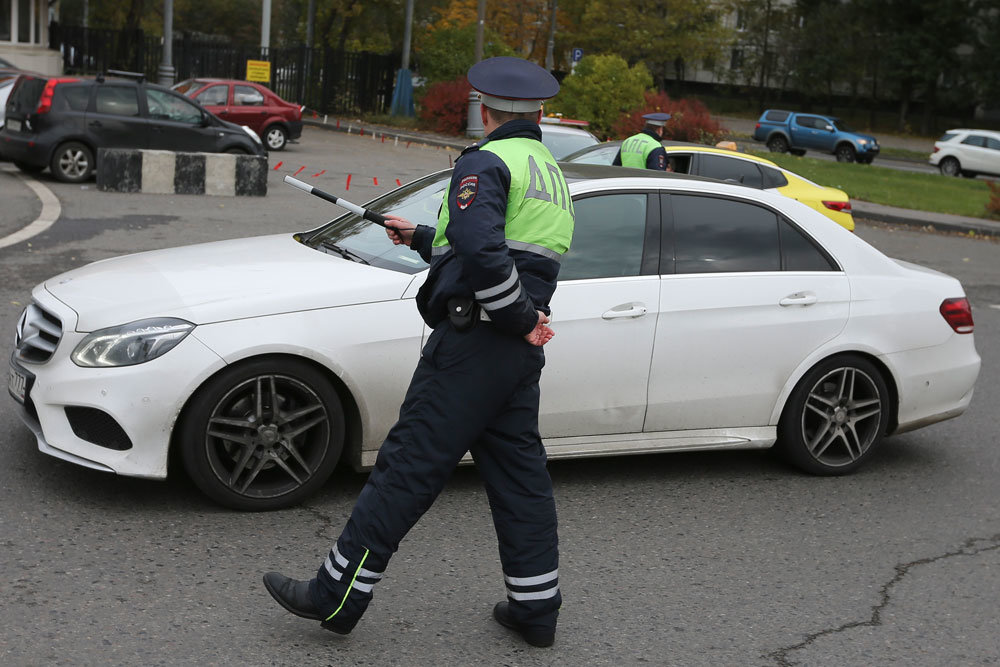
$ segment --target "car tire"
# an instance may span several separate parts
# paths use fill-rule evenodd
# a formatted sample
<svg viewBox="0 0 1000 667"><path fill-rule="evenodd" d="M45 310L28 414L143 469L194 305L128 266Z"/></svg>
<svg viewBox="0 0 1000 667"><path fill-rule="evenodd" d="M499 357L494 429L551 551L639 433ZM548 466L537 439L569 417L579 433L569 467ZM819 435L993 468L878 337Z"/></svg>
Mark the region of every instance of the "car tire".
<svg viewBox="0 0 1000 667"><path fill-rule="evenodd" d="M869 459L884 437L890 417L889 391L881 372L872 362L854 353L830 357L809 370L797 384L784 408L778 427L778 446L789 462L803 471L818 475L842 475L852 472Z"/></svg>
<svg viewBox="0 0 1000 667"><path fill-rule="evenodd" d="M774 135L768 139L767 144L766 144L770 152L783 153L788 152L789 148L788 142L783 135Z"/></svg>
<svg viewBox="0 0 1000 667"><path fill-rule="evenodd" d="M851 163L856 161L856 153L854 148L849 144L844 143L837 146L835 150L835 154L837 162Z"/></svg>
<svg viewBox="0 0 1000 667"><path fill-rule="evenodd" d="M21 161L14 161L14 165L21 171L25 173L31 174L35 174L39 173L44 170L45 166L26 163Z"/></svg>
<svg viewBox="0 0 1000 667"><path fill-rule="evenodd" d="M54 152L49 165L53 176L59 181L71 183L78 183L89 179L94 169L94 155L90 148L79 142L71 141L60 145Z"/></svg>
<svg viewBox="0 0 1000 667"><path fill-rule="evenodd" d="M262 357L228 367L208 380L190 400L179 428L180 455L189 477L204 494L221 505L239 510L258 511L274 510L293 506L316 492L331 475L341 455L346 431L343 408L337 392L321 371L304 361L275 357Z"/></svg>
<svg viewBox="0 0 1000 667"><path fill-rule="evenodd" d="M283 150L287 143L287 138L288 134L284 127L274 124L265 129L263 137L264 142L268 150L279 151Z"/></svg>
<svg viewBox="0 0 1000 667"><path fill-rule="evenodd" d="M805 155L807 150L803 149L793 149L789 148L789 153L795 156L799 156L800 157Z"/></svg>
<svg viewBox="0 0 1000 667"><path fill-rule="evenodd" d="M962 173L961 166L957 159L949 156L942 159L939 164L939 169L941 174L946 176L957 177Z"/></svg>

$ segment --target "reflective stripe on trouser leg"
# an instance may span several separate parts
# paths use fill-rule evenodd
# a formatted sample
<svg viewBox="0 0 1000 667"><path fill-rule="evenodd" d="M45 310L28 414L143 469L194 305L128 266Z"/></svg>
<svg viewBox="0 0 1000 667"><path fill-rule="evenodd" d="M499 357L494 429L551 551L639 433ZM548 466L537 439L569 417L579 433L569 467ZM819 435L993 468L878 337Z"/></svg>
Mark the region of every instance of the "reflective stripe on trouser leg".
<svg viewBox="0 0 1000 667"><path fill-rule="evenodd" d="M539 373L526 378L510 398L508 404L470 449L486 488L496 531L511 615L520 623L549 629L554 627L562 599L559 587L557 518L550 477L546 467L546 458L537 427ZM540 362L545 359L539 349Z"/></svg>
<svg viewBox="0 0 1000 667"><path fill-rule="evenodd" d="M400 419L391 429L377 456L375 465L328 562L341 577L332 576L323 562L311 589L314 601L325 617L339 608L331 623L352 626L365 611L373 593L353 588L346 574L359 567L375 573L383 573L401 539L432 504L463 455L510 402L528 376L537 376L541 357L519 337L504 334L489 326L480 326L461 334L444 324L430 335L400 410ZM337 568L337 553L349 563Z"/></svg>

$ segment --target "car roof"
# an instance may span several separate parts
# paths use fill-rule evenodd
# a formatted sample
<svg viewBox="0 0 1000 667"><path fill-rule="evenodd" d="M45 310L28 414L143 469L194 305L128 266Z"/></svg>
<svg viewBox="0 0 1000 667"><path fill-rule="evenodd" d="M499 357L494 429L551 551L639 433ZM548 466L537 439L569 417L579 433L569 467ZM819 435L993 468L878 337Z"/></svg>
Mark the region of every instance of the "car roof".
<svg viewBox="0 0 1000 667"><path fill-rule="evenodd" d="M987 134L995 136L1000 136L1000 131L984 129L957 128L953 129L946 130L946 133L976 133Z"/></svg>
<svg viewBox="0 0 1000 667"><path fill-rule="evenodd" d="M609 165L600 165L560 162L559 165L567 182L582 181L598 181L606 179L619 179L623 177L638 176L666 180L691 180L715 183L725 182L712 178L637 168L633 168Z"/></svg>
<svg viewBox="0 0 1000 667"><path fill-rule="evenodd" d="M549 123L540 124L543 133L559 134L580 135L592 137L595 136L586 129L579 127L567 125L561 125Z"/></svg>

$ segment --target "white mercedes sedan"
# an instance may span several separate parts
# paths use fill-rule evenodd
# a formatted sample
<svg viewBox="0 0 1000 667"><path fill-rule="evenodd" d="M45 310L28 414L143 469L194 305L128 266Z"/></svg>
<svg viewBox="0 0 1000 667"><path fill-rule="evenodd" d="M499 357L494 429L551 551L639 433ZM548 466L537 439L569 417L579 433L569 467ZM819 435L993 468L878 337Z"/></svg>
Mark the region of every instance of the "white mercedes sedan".
<svg viewBox="0 0 1000 667"><path fill-rule="evenodd" d="M812 474L847 474L872 457L884 437L958 416L968 407L981 364L974 345L972 312L959 280L920 266L893 260L814 210L790 198L740 185L665 173L623 176L620 168L564 164L576 213L576 229L551 306L556 337L546 347L547 364L542 377L541 431L550 458L602 456L669 451L779 447L793 464ZM222 505L245 510L275 509L298 503L322 486L340 460L359 469L369 468L398 410L427 332L413 301L427 267L409 248L392 245L382 229L350 213L312 230L146 252L102 261L58 275L37 286L18 324L8 389L43 452L84 466L128 476L165 479L172 449L200 490ZM445 170L404 186L370 203L371 209L434 225L449 172Z"/></svg>

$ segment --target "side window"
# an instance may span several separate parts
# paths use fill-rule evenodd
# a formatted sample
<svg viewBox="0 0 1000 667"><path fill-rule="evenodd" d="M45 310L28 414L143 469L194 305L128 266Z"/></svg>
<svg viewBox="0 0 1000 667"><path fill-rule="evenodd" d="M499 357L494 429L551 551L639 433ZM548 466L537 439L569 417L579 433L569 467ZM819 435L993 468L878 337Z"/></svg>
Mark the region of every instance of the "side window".
<svg viewBox="0 0 1000 667"><path fill-rule="evenodd" d="M97 113L113 115L130 116L139 116L139 111L136 87L112 86L102 85L97 88L95 100L95 109Z"/></svg>
<svg viewBox="0 0 1000 667"><path fill-rule="evenodd" d="M250 86L236 85L234 88L234 104L245 106L259 106L264 104L264 97L262 93L255 88Z"/></svg>
<svg viewBox="0 0 1000 667"><path fill-rule="evenodd" d="M1000 140L990 137L986 137L986 147L993 150L1000 150Z"/></svg>
<svg viewBox="0 0 1000 667"><path fill-rule="evenodd" d="M90 87L85 85L68 85L64 84L56 87L53 99L53 108L63 111L71 111L82 112L86 111L90 95Z"/></svg>
<svg viewBox="0 0 1000 667"><path fill-rule="evenodd" d="M781 220L779 224L782 261L782 268L787 271L836 271L837 267L832 262L814 243L811 239L804 235L801 231L785 220Z"/></svg>
<svg viewBox="0 0 1000 667"><path fill-rule="evenodd" d="M784 122L788 118L789 112L783 111L768 111L765 116L765 120L769 121L778 122Z"/></svg>
<svg viewBox="0 0 1000 667"><path fill-rule="evenodd" d="M691 154L683 154L671 152L667 152L669 171L672 171L676 173L682 173L686 174L690 173L691 158Z"/></svg>
<svg viewBox="0 0 1000 667"><path fill-rule="evenodd" d="M758 189L762 187L762 178L760 170L756 164L747 160L706 153L700 156L699 175L724 180L729 180Z"/></svg>
<svg viewBox="0 0 1000 667"><path fill-rule="evenodd" d="M780 267L778 220L774 212L756 205L719 198L689 195L670 195L674 223L675 273L690 273L778 271Z"/></svg>
<svg viewBox="0 0 1000 667"><path fill-rule="evenodd" d="M223 84L221 85L213 85L200 92L194 99L204 106L225 106L228 102L228 85Z"/></svg>
<svg viewBox="0 0 1000 667"><path fill-rule="evenodd" d="M986 143L985 141L986 137L979 135L970 135L961 142L964 144L971 145L975 146L984 147Z"/></svg>
<svg viewBox="0 0 1000 667"><path fill-rule="evenodd" d="M810 128L815 128L816 126L814 117L808 116L797 116L795 119L795 123L801 127Z"/></svg>
<svg viewBox="0 0 1000 667"><path fill-rule="evenodd" d="M183 97L163 91L152 89L146 89L146 98L150 118L156 120L167 120L195 125L201 121L202 113L200 109Z"/></svg>
<svg viewBox="0 0 1000 667"><path fill-rule="evenodd" d="M647 198L646 193L623 193L586 197L574 201L575 217L574 232L571 247L562 258L559 276L560 281L593 278L602 278L640 275L646 224Z"/></svg>
<svg viewBox="0 0 1000 667"><path fill-rule="evenodd" d="M788 181L783 172L775 168L764 165L759 165L763 178L762 188L779 188L788 185Z"/></svg>

